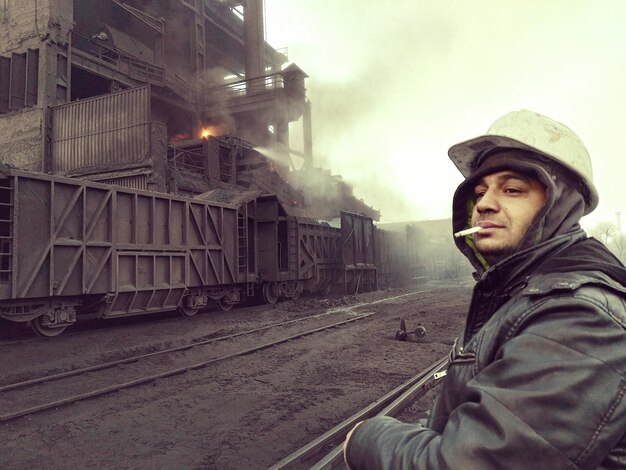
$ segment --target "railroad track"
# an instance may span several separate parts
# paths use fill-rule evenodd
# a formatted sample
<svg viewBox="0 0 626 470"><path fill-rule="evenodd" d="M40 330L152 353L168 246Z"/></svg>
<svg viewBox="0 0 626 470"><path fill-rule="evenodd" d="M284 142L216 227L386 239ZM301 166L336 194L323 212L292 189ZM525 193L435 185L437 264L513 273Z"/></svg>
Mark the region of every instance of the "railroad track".
<svg viewBox="0 0 626 470"><path fill-rule="evenodd" d="M131 380L117 381L116 376L137 372L122 370L124 366L158 359L162 369L162 363L175 360L167 357L177 353L207 346L246 335L251 335L273 329L299 324L306 321L341 313L351 314L357 308L392 301L404 297L430 291L426 290L404 294L372 302L357 304L352 306L336 308L310 316L273 324L258 328L145 354L133 356L52 375L39 377L0 386L0 423L64 405L104 395L126 388L142 385L158 379L168 377L204 367L233 358L249 354L300 338L370 317L374 313L367 313L304 331L258 345L209 359L167 368L156 373L140 374ZM81 381L86 376L89 383L98 383L99 387L84 390L80 393L75 392L86 387ZM17 408L14 404L25 401L25 396L28 404ZM103 377L93 377L98 373L103 373ZM58 391L71 390L71 394ZM152 370L159 365L151 364ZM117 371L110 372L115 367Z"/></svg>
<svg viewBox="0 0 626 470"><path fill-rule="evenodd" d="M78 336L88 331L96 330L102 328L114 328L121 323L114 323L117 321L127 322L132 320L137 317L126 317L113 320L103 320L91 317L84 323L80 323L76 326L64 332L62 338L66 339L73 336ZM0 337L0 351L4 348L27 343L34 342L46 341L46 337L36 336L31 329L24 326L18 334L17 340L11 337L3 338ZM323 313L312 316L313 317L330 314L348 309L354 309L362 306L366 304L372 305L422 293L430 292L434 289L428 289L426 290L416 291L370 302L356 304L352 306L343 306L330 309ZM180 321L180 318L167 317L160 320L152 318L151 321L175 322ZM250 310L255 309L262 309L267 307L267 304L251 306L245 308ZM153 315L167 314L169 313L174 314L175 311L163 311ZM9 327L14 326L10 322L6 322ZM302 317L301 320L305 320L311 317ZM204 312L209 315L213 312ZM2 325L0 323L0 330Z"/></svg>
<svg viewBox="0 0 626 470"><path fill-rule="evenodd" d="M359 422L375 415L390 416L394 417L399 415L416 400L423 396L438 383L439 379L443 377L447 366L448 356L445 356L407 381L340 423L328 431L270 467L268 470L287 470L305 468L313 470L345 469L345 465L343 461L343 442L348 432ZM320 460L319 455L332 444L337 445Z"/></svg>

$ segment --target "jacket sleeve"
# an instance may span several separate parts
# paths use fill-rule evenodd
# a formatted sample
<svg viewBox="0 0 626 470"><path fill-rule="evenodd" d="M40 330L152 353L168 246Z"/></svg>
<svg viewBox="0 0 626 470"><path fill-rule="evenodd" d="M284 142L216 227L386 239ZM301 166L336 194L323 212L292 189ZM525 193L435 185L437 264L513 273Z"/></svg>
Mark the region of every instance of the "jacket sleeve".
<svg viewBox="0 0 626 470"><path fill-rule="evenodd" d="M451 413L441 433L419 425L402 423L390 417L378 417L363 421L346 444L346 462L351 469L524 469L597 468L626 431L626 405L624 400L626 363L626 336L620 322L605 304L594 298L586 298L582 293L538 302L503 325L485 325L477 341L493 341L499 345L485 364L476 363L465 366L475 369L468 383L456 384L452 372L447 376L440 394L463 394L461 402ZM503 336L498 343L492 336Z"/></svg>

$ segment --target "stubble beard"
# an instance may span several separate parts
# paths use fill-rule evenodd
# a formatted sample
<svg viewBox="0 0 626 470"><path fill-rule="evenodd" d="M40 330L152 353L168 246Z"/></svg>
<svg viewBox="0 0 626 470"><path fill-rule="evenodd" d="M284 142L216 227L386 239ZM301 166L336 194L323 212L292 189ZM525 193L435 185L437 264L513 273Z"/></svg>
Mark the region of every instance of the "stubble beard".
<svg viewBox="0 0 626 470"><path fill-rule="evenodd" d="M497 244L494 246L488 246L481 249L480 245L480 241L475 240L474 243L478 251L489 264L491 266L518 252L523 241L527 233L528 227L521 235L517 241L513 243L508 243L505 239L501 244ZM490 241L487 237L484 241Z"/></svg>
<svg viewBox="0 0 626 470"><path fill-rule="evenodd" d="M519 244L516 246L506 246L489 250L484 251L478 250L491 267L494 265L518 251Z"/></svg>

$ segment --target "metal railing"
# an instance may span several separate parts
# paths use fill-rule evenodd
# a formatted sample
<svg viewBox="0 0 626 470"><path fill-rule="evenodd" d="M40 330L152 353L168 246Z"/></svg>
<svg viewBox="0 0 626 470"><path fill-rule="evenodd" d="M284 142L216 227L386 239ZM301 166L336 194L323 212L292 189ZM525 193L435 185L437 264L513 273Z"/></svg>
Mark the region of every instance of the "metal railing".
<svg viewBox="0 0 626 470"><path fill-rule="evenodd" d="M72 33L72 47L95 58L104 63L117 72L127 75L132 79L139 81L148 83L159 86L167 86L187 99L192 100L195 94L193 86L177 74L173 74L167 73L166 68L134 57L127 53L116 48L107 46L88 37L74 31Z"/></svg>
<svg viewBox="0 0 626 470"><path fill-rule="evenodd" d="M118 49L106 46L95 41L88 37L74 31L72 33L72 43L73 47L83 51L96 58L111 65L117 70L123 72L125 64L131 77L140 80L144 80L159 85L163 85L165 72L165 68L136 58L127 53Z"/></svg>
<svg viewBox="0 0 626 470"><path fill-rule="evenodd" d="M205 176L206 174L206 156L201 149L188 150L168 145L168 159L173 168L179 168Z"/></svg>
<svg viewBox="0 0 626 470"><path fill-rule="evenodd" d="M285 85L284 76L280 73L253 78L241 80L206 89L203 95L204 104L210 104L221 101L225 98L231 98L243 96L249 96L273 91L284 88Z"/></svg>

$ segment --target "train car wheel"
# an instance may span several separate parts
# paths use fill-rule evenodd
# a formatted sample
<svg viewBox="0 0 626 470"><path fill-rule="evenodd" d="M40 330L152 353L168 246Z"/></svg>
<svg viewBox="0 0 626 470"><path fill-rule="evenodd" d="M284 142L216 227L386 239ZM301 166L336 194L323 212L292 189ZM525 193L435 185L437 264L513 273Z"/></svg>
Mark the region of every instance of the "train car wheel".
<svg viewBox="0 0 626 470"><path fill-rule="evenodd" d="M219 310L225 312L229 311L233 308L234 304L227 301L225 297L215 301L217 306Z"/></svg>
<svg viewBox="0 0 626 470"><path fill-rule="evenodd" d="M201 307L187 307L183 305L178 306L178 310L183 316L187 316L190 317L195 315L199 312L200 308Z"/></svg>
<svg viewBox="0 0 626 470"><path fill-rule="evenodd" d="M274 304L276 303L278 299L278 295L275 294L274 291L273 287L271 283L267 283L265 284L264 284L262 292L264 301L268 304Z"/></svg>
<svg viewBox="0 0 626 470"><path fill-rule="evenodd" d="M35 320L30 321L30 325L37 335L45 337L54 337L59 335L64 332L67 326L54 327L45 324L41 322L45 315L44 315L33 319Z"/></svg>

